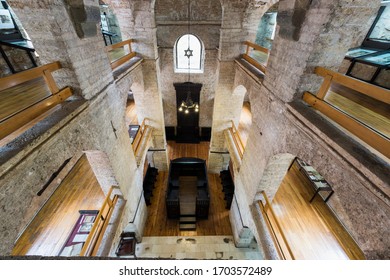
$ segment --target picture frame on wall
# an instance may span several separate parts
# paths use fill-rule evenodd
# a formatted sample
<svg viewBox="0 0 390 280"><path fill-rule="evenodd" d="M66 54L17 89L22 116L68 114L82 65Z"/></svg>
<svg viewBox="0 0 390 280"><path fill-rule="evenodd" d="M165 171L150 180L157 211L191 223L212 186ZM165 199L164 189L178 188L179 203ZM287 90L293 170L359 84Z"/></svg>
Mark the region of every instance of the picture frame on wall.
<svg viewBox="0 0 390 280"><path fill-rule="evenodd" d="M9 11L9 10L4 9L0 9L0 29L14 29L15 27L14 23L13 22L12 17Z"/></svg>

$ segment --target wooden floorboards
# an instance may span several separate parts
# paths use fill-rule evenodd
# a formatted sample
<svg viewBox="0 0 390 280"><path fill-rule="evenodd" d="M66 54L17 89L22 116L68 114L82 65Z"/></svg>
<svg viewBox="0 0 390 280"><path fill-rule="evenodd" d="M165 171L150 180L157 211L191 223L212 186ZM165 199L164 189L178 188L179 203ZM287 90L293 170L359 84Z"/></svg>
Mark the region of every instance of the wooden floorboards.
<svg viewBox="0 0 390 280"><path fill-rule="evenodd" d="M328 92L324 100L350 116L358 120L367 126L390 139L390 109L388 105L374 99L341 86L333 86Z"/></svg>
<svg viewBox="0 0 390 280"><path fill-rule="evenodd" d="M311 204L309 201L314 193L314 189L310 184L309 180L300 172L296 164L294 164L284 179L272 202L273 209L293 252L295 259L364 259L364 256L360 249L326 204L318 194Z"/></svg>
<svg viewBox="0 0 390 280"><path fill-rule="evenodd" d="M239 124L237 129L240 135L243 142L245 148L248 139L250 130L252 123L252 116L250 104L249 102L244 102L243 107L241 112Z"/></svg>
<svg viewBox="0 0 390 280"><path fill-rule="evenodd" d="M16 256L27 255L31 255L54 256L58 255L61 249L73 227L79 217L79 210L99 210L105 198L105 197L84 154L76 164L48 201L39 212L17 241L11 254Z"/></svg>
<svg viewBox="0 0 390 280"><path fill-rule="evenodd" d="M127 100L127 104L125 116L125 122L127 126L132 125L139 125L137 116L136 107L134 100Z"/></svg>
<svg viewBox="0 0 390 280"><path fill-rule="evenodd" d="M208 174L210 201L209 216L207 220L197 220L196 231L179 231L179 220L171 220L167 219L165 201L165 196L167 187L168 173L160 171L157 178L156 187L153 193L150 206L148 206L148 216L144 232L144 236L196 236L219 235L232 235L229 217L229 210L225 209L225 202L220 179L218 174ZM199 144L190 144L176 143L173 141L168 141L168 156L170 160L181 157L195 157L204 159L208 159L209 142L202 142Z"/></svg>

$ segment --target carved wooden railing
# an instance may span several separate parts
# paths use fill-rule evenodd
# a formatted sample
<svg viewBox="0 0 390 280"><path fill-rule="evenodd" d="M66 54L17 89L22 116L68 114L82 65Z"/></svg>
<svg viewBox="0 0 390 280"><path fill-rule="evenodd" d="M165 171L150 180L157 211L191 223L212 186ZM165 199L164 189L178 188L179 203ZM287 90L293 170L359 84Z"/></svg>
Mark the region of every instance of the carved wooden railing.
<svg viewBox="0 0 390 280"><path fill-rule="evenodd" d="M111 196L114 187L111 187L96 218L91 230L81 251L79 256L96 256L98 250L101 243L106 229L108 225L115 206L118 200L118 195L114 195L112 199Z"/></svg>
<svg viewBox="0 0 390 280"><path fill-rule="evenodd" d="M262 200L259 200L258 203L259 206L264 219L270 233L276 249L280 258L284 260L293 260L295 259L290 246L275 214L271 204L265 192L263 190L261 193L265 200L265 205Z"/></svg>
<svg viewBox="0 0 390 280"><path fill-rule="evenodd" d="M387 157L390 158L390 139L379 133L366 125L359 120L336 108L324 100L325 97L332 83L336 83L384 103L388 105L390 104L390 91L381 87L376 86L354 78L320 67L316 67L315 72L316 74L325 78L316 96L309 92L305 92L302 99L308 104L337 123L350 132Z"/></svg>
<svg viewBox="0 0 390 280"><path fill-rule="evenodd" d="M51 73L52 72L62 68L60 62L55 62L11 75L0 79L0 140L52 108L64 101L73 94L71 90L68 86L60 90L56 84Z"/></svg>
<svg viewBox="0 0 390 280"><path fill-rule="evenodd" d="M242 139L233 121L231 121L232 126L229 129L230 132L232 136L234 144L236 148L241 159L243 158L243 154L244 154L245 147L243 143Z"/></svg>
<svg viewBox="0 0 390 280"><path fill-rule="evenodd" d="M135 41L131 39L129 39L112 45L106 46L106 51L107 53L111 53L112 55L116 52L119 53L120 57L115 59L111 61L111 68L114 69L119 66L128 61L132 58L136 56L136 52L133 52L132 49L131 43ZM125 47L128 46L128 52L129 53L125 54Z"/></svg>
<svg viewBox="0 0 390 280"><path fill-rule="evenodd" d="M246 45L246 53L242 54L242 58L264 73L266 72L266 63L268 58L269 52L269 49L263 47L248 41L246 41L242 44ZM265 56L267 57L266 61L260 61L255 59L255 57L250 53L254 50L260 52Z"/></svg>

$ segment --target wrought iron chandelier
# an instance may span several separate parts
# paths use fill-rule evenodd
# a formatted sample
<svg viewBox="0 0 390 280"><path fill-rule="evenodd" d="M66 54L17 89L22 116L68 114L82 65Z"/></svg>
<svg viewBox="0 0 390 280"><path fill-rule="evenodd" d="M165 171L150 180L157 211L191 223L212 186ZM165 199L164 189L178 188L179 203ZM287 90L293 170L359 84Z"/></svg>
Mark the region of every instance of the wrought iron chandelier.
<svg viewBox="0 0 390 280"><path fill-rule="evenodd" d="M186 100L183 100L178 110L178 111L183 112L187 115L190 111L194 111L195 113L199 112L199 105L198 103L193 101L191 97L191 86L190 77L191 79L190 72L191 74L190 65L191 67L190 62L191 56L193 56L193 51L191 48L190 31L191 33L191 17L190 0L188 0L188 11L187 9L188 15L188 47L185 51L184 49L184 54L188 59L188 80L187 84L188 84Z"/></svg>

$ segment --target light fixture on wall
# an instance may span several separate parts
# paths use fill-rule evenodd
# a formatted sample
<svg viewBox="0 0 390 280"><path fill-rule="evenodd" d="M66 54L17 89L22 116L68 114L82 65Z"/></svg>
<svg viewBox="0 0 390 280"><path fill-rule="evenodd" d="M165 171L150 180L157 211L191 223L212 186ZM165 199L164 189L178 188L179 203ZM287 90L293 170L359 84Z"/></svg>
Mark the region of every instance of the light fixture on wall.
<svg viewBox="0 0 390 280"><path fill-rule="evenodd" d="M198 103L193 101L191 97L191 82L190 77L191 79L190 73L191 75L190 66L190 60L193 55L193 51L191 48L190 31L191 33L191 10L190 5L191 1L189 0L188 1L188 34L188 47L185 51L184 49L184 54L188 59L188 79L187 86L188 84L186 100L183 100L178 110L185 113L186 114L190 113L190 111L194 111L195 113L199 112L199 105Z"/></svg>

